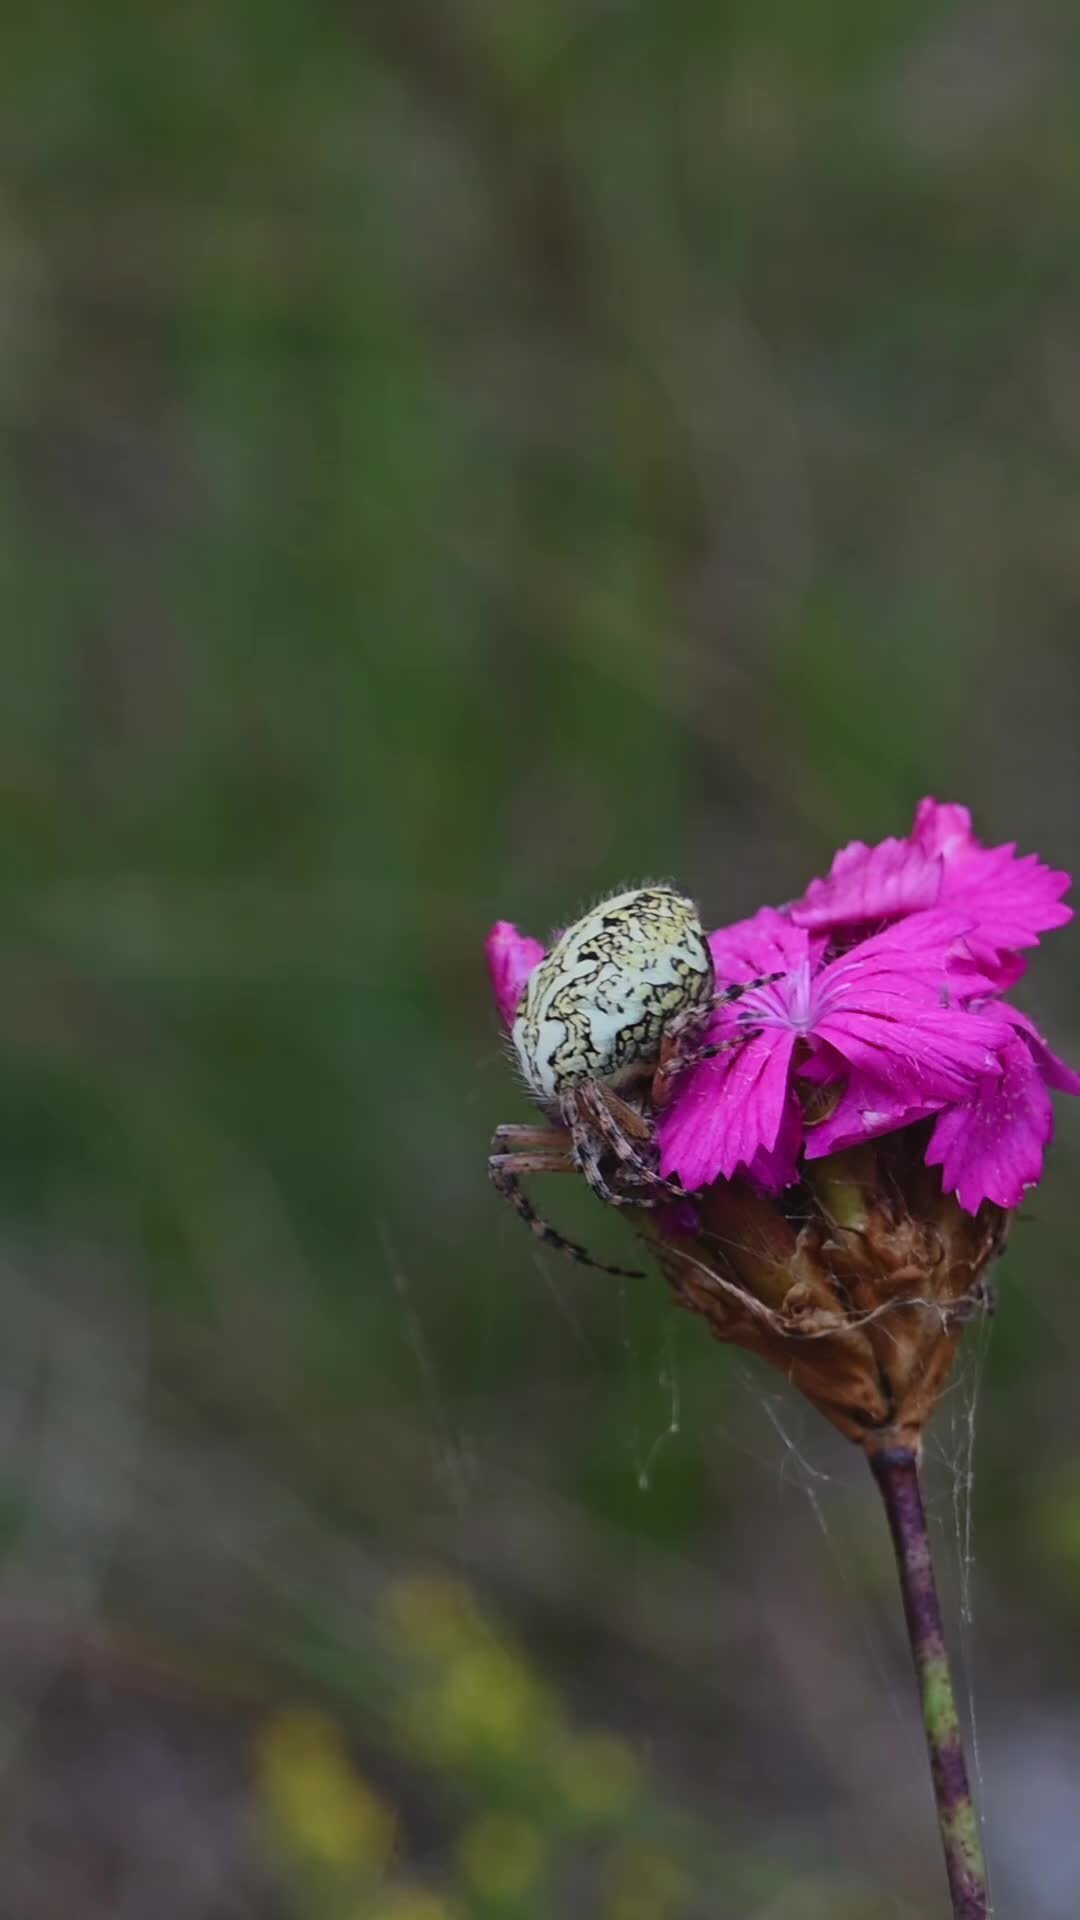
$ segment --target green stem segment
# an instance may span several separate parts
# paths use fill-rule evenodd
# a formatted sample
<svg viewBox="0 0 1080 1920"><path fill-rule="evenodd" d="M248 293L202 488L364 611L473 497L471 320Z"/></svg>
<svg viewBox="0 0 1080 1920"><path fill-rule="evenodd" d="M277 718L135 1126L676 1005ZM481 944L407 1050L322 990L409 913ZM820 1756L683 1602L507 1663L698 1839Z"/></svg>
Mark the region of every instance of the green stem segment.
<svg viewBox="0 0 1080 1920"><path fill-rule="evenodd" d="M870 1463L884 1500L895 1549L908 1630L921 1695L925 1731L955 1920L987 1920L992 1911L977 1815L970 1789L946 1648L919 1475L917 1451L899 1445L870 1453Z"/></svg>

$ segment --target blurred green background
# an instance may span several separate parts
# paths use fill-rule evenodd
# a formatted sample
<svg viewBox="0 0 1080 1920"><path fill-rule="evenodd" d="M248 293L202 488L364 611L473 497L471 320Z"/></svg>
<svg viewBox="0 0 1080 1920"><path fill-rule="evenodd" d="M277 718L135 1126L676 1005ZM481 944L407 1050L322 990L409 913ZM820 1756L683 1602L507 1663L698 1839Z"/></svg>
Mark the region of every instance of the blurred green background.
<svg viewBox="0 0 1080 1920"><path fill-rule="evenodd" d="M970 802L983 836L1079 861L1080 23L1068 0L855 5L855 0L368 0L364 3L40 0L0 24L0 577L2 581L0 1131L4 1337L0 1347L3 1907L15 1920L576 1920L909 1920L943 1911L940 1869L884 1529L859 1459L770 1379L674 1314L661 1283L625 1286L540 1253L485 1182L492 1125L524 1114L485 985L481 940L496 916L542 933L628 878L676 876L717 924L797 893L846 838L904 831L921 793ZM1080 1871L1080 1432L1074 1228L1080 1124L1064 1112L1047 1182L1012 1238L992 1334L978 1334L935 1427L930 1477L954 1637L971 1673L1000 1912L1040 1920L1075 1914ZM1074 933L1039 956L1023 1001L1078 1061ZM619 1222L557 1182L547 1207L599 1251L626 1255Z"/></svg>

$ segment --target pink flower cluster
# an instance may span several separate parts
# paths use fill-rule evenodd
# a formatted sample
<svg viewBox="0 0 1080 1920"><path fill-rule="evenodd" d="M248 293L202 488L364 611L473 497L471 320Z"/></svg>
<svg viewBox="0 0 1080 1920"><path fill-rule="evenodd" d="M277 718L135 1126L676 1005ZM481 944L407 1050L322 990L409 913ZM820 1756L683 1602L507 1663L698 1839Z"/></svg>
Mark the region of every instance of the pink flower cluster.
<svg viewBox="0 0 1080 1920"><path fill-rule="evenodd" d="M870 846L854 841L837 853L828 876L813 881L800 900L782 909L768 908L709 937L719 987L778 973L781 978L715 1010L705 1040L726 1050L687 1069L658 1122L662 1172L693 1192L741 1173L775 1193L799 1179L799 1165L920 1121L934 1120L925 1158L969 1213L987 1199L1011 1209L1040 1178L1053 1124L1049 1088L1080 1094L1080 1077L1056 1057L1028 1016L1002 998L1026 970L1022 951L1073 916L1061 900L1071 879L1007 845L986 849L974 835L966 807L922 800L910 835ZM499 1007L508 1020L542 949L502 922L488 942ZM823 1121L807 1123L807 1096L816 1090Z"/></svg>

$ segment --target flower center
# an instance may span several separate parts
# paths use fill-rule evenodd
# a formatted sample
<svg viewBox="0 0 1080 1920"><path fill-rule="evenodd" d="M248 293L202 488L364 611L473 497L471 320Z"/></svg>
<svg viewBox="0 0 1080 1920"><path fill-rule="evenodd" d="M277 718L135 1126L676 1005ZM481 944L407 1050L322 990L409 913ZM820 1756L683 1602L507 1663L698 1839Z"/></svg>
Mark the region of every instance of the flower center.
<svg viewBox="0 0 1080 1920"><path fill-rule="evenodd" d="M809 956L795 963L782 979L767 986L749 991L739 1001L739 1023L758 1027L782 1028L810 1036L822 1011L820 996L815 993Z"/></svg>

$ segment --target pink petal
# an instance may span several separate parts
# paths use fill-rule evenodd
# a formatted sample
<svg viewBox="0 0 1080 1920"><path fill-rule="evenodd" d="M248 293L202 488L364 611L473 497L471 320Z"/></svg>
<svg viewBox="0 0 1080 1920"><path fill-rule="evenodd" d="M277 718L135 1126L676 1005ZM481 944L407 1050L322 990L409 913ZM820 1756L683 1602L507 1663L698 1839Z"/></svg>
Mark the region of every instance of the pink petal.
<svg viewBox="0 0 1080 1920"><path fill-rule="evenodd" d="M939 904L973 911L981 939L1003 950L1035 946L1038 933L1068 923L1073 911L1060 903L1071 882L1067 873L1050 869L1033 854L1017 858L1014 842L987 849L972 832L970 811L965 807L924 798L916 810L911 839L928 856L940 856L945 866Z"/></svg>
<svg viewBox="0 0 1080 1920"><path fill-rule="evenodd" d="M498 921L492 928L486 940L485 947L492 984L500 1016L507 1027L512 1025L521 996L530 975L544 956L545 950L542 944L534 938L520 933L512 922Z"/></svg>
<svg viewBox="0 0 1080 1920"><path fill-rule="evenodd" d="M795 923L817 929L856 927L937 906L970 912L973 931L984 944L1000 953L1036 945L1041 932L1066 924L1073 914L1060 900L1070 884L1069 874L1050 869L1033 854L1017 858L1013 843L985 849L972 832L968 808L927 797L919 803L910 837L887 839L872 847L856 841L839 851L826 878L814 880L790 914Z"/></svg>
<svg viewBox="0 0 1080 1920"><path fill-rule="evenodd" d="M794 1091L790 1089L785 1098L784 1107L775 1145L772 1149L759 1148L747 1165L747 1175L757 1187L769 1194L777 1194L799 1179L798 1160L804 1133L804 1123L801 1105Z"/></svg>
<svg viewBox="0 0 1080 1920"><path fill-rule="evenodd" d="M814 983L814 1035L834 1048L853 1069L879 1085L883 1106L933 1108L938 1102L964 1097L982 1076L998 1072L995 1056L1009 1036L1008 1024L997 1009L973 1013L951 996L948 967L951 954L967 932L964 920L950 913L930 911L911 915L848 951L823 969Z"/></svg>
<svg viewBox="0 0 1080 1920"><path fill-rule="evenodd" d="M949 861L958 859L980 845L972 831L970 809L958 803L940 803L928 796L918 802L910 838L928 856L942 855Z"/></svg>
<svg viewBox="0 0 1080 1920"><path fill-rule="evenodd" d="M765 907L752 917L716 931L708 936L718 986L737 983L772 973L792 970L806 960L809 950L807 932L794 926L786 913L771 907Z"/></svg>
<svg viewBox="0 0 1080 1920"><path fill-rule="evenodd" d="M1037 946L1039 933L1068 924L1074 912L1060 899L1072 883L1069 873L1049 869L1034 854L1016 858L1014 845L1004 845L991 849L977 849L945 867L940 899L942 905L970 913L980 938L1000 951Z"/></svg>
<svg viewBox="0 0 1080 1920"><path fill-rule="evenodd" d="M697 1191L719 1178L731 1178L739 1166L750 1166L761 1151L770 1154L776 1149L786 1113L790 1065L796 1037L791 1030L769 1027L730 1052L689 1070L676 1100L660 1120L661 1173L666 1177L678 1176L688 1191Z"/></svg>
<svg viewBox="0 0 1080 1920"><path fill-rule="evenodd" d="M655 1218L664 1238L673 1239L682 1236L694 1236L700 1232L701 1220L699 1208L688 1196L682 1196L662 1202L656 1209Z"/></svg>
<svg viewBox="0 0 1080 1920"><path fill-rule="evenodd" d="M814 1160L913 1124L940 1110L941 1102L911 1103L905 1097L893 1094L877 1079L867 1074L853 1073L835 1111L822 1124L807 1129L805 1155L808 1160Z"/></svg>
<svg viewBox="0 0 1080 1920"><path fill-rule="evenodd" d="M875 922L934 906L938 898L942 879L942 861L906 840L890 837L873 848L854 840L836 854L827 878L813 880L801 900L790 909L795 924L818 929Z"/></svg>
<svg viewBox="0 0 1080 1920"><path fill-rule="evenodd" d="M1025 1039L1017 1034L1002 1052L1003 1074L996 1080L988 1080L967 1100L946 1110L937 1121L925 1158L928 1165L941 1167L944 1191L954 1192L965 1210L973 1214L986 1198L1007 1209L1019 1205L1026 1190L1036 1185L1042 1176L1044 1149L1053 1133L1052 1101Z"/></svg>
<svg viewBox="0 0 1080 1920"><path fill-rule="evenodd" d="M1053 1089L1080 1096L1080 1074L1071 1069L1061 1058L1054 1053L1032 1020L1018 1008L1005 1005L1000 1010L1014 1028L1025 1037L1036 1065L1045 1084Z"/></svg>
<svg viewBox="0 0 1080 1920"><path fill-rule="evenodd" d="M878 1082L883 1092L902 1104L923 1106L966 1096L985 1077L998 1073L997 1055L1004 1038L1004 1023L996 1016L972 1015L963 1009L906 1011L884 1000L875 1006L868 995L863 1007L841 1011L817 1023L816 1033L845 1057L851 1068Z"/></svg>
<svg viewBox="0 0 1080 1920"><path fill-rule="evenodd" d="M935 994L948 997L949 972L957 954L965 950L974 930L974 917L959 908L915 912L858 943L829 964L825 971L830 980L865 979L875 973L900 973L905 981L931 987Z"/></svg>
<svg viewBox="0 0 1080 1920"><path fill-rule="evenodd" d="M948 962L949 983L959 999L969 998L989 993L998 994L1008 992L1026 973L1029 962L1017 951L1003 952L976 933L968 933L950 951Z"/></svg>

